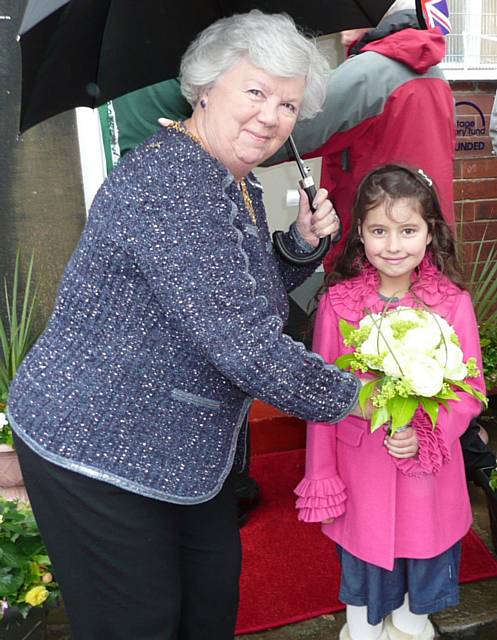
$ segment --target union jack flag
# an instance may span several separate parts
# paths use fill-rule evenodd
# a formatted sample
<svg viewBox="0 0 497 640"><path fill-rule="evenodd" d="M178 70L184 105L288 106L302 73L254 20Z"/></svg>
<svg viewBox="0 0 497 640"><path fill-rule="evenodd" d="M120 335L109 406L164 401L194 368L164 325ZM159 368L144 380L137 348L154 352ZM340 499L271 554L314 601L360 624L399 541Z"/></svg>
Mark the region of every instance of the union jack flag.
<svg viewBox="0 0 497 640"><path fill-rule="evenodd" d="M421 5L423 14L426 24L429 28L433 28L438 27L444 35L450 34L452 32L452 28L449 16L449 10L447 0L419 0Z"/></svg>

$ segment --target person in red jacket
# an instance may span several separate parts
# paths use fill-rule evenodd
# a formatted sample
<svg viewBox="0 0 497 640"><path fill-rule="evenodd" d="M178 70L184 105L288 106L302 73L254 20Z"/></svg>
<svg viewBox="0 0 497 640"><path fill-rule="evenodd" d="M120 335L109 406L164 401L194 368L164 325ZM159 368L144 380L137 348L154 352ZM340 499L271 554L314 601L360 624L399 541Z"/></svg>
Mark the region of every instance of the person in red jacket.
<svg viewBox="0 0 497 640"><path fill-rule="evenodd" d="M375 29L347 31L341 41L348 46L347 58L330 76L323 111L311 120L298 123L293 135L296 146L305 158L323 157L321 184L327 190L342 221L344 239L349 229L354 195L361 180L373 169L382 164L397 162L424 167L438 186L443 214L449 225L454 223L453 192L453 163L455 152L455 112L453 94L438 65L445 55L445 38L439 30L420 28L415 8L415 0L396 0ZM342 242L333 248L324 260L325 271L330 271L343 246ZM265 164L272 164L290 158L284 148Z"/></svg>

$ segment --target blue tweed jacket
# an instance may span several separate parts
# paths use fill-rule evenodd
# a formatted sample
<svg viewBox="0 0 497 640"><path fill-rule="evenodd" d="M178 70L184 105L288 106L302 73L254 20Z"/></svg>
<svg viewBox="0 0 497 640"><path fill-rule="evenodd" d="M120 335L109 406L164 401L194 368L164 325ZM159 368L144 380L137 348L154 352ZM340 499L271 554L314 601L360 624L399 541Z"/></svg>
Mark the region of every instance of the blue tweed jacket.
<svg viewBox="0 0 497 640"><path fill-rule="evenodd" d="M353 375L340 372L281 332L288 312L287 291L302 283L313 269L286 265L274 254L266 221L261 186L251 174L248 185L258 219L254 227L232 175L190 138L172 129L160 131L121 161L96 195L83 235L67 266L48 327L25 360L10 388L8 416L17 434L41 456L61 466L153 498L184 504L203 502L217 494L232 466L237 448L242 463L245 445L242 427L252 398L259 398L301 418L333 423L346 415L357 400L359 382ZM286 238L297 250L300 238L293 229Z"/></svg>

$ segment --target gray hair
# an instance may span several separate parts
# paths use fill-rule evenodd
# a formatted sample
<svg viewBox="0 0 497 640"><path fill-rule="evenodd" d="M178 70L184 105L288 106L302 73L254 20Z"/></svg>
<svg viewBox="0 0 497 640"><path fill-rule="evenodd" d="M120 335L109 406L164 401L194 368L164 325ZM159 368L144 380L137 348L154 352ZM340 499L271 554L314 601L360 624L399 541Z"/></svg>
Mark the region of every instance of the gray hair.
<svg viewBox="0 0 497 640"><path fill-rule="evenodd" d="M303 99L299 114L299 119L311 118L321 110L326 94L326 85L329 72L329 64L314 40L305 36L299 31L291 17L286 14L265 14L257 9L244 14L238 14L218 20L202 31L189 46L182 59L180 71L181 91L190 104L195 107L203 91L214 84L218 78L245 58L253 65L272 75L291 78L297 76L304 76L306 80Z"/></svg>
<svg viewBox="0 0 497 640"><path fill-rule="evenodd" d="M396 12L403 11L416 11L416 0L395 0L383 17L386 17Z"/></svg>

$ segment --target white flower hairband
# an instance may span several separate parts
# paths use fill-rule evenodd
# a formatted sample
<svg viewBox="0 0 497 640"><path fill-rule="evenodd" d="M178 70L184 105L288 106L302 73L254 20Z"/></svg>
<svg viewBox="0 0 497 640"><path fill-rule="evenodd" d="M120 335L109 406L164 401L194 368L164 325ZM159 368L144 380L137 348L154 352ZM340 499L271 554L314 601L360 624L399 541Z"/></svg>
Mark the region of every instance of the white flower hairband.
<svg viewBox="0 0 497 640"><path fill-rule="evenodd" d="M418 169L417 172L425 180L429 187L432 187L433 183L432 179L428 177L426 173L421 169Z"/></svg>

